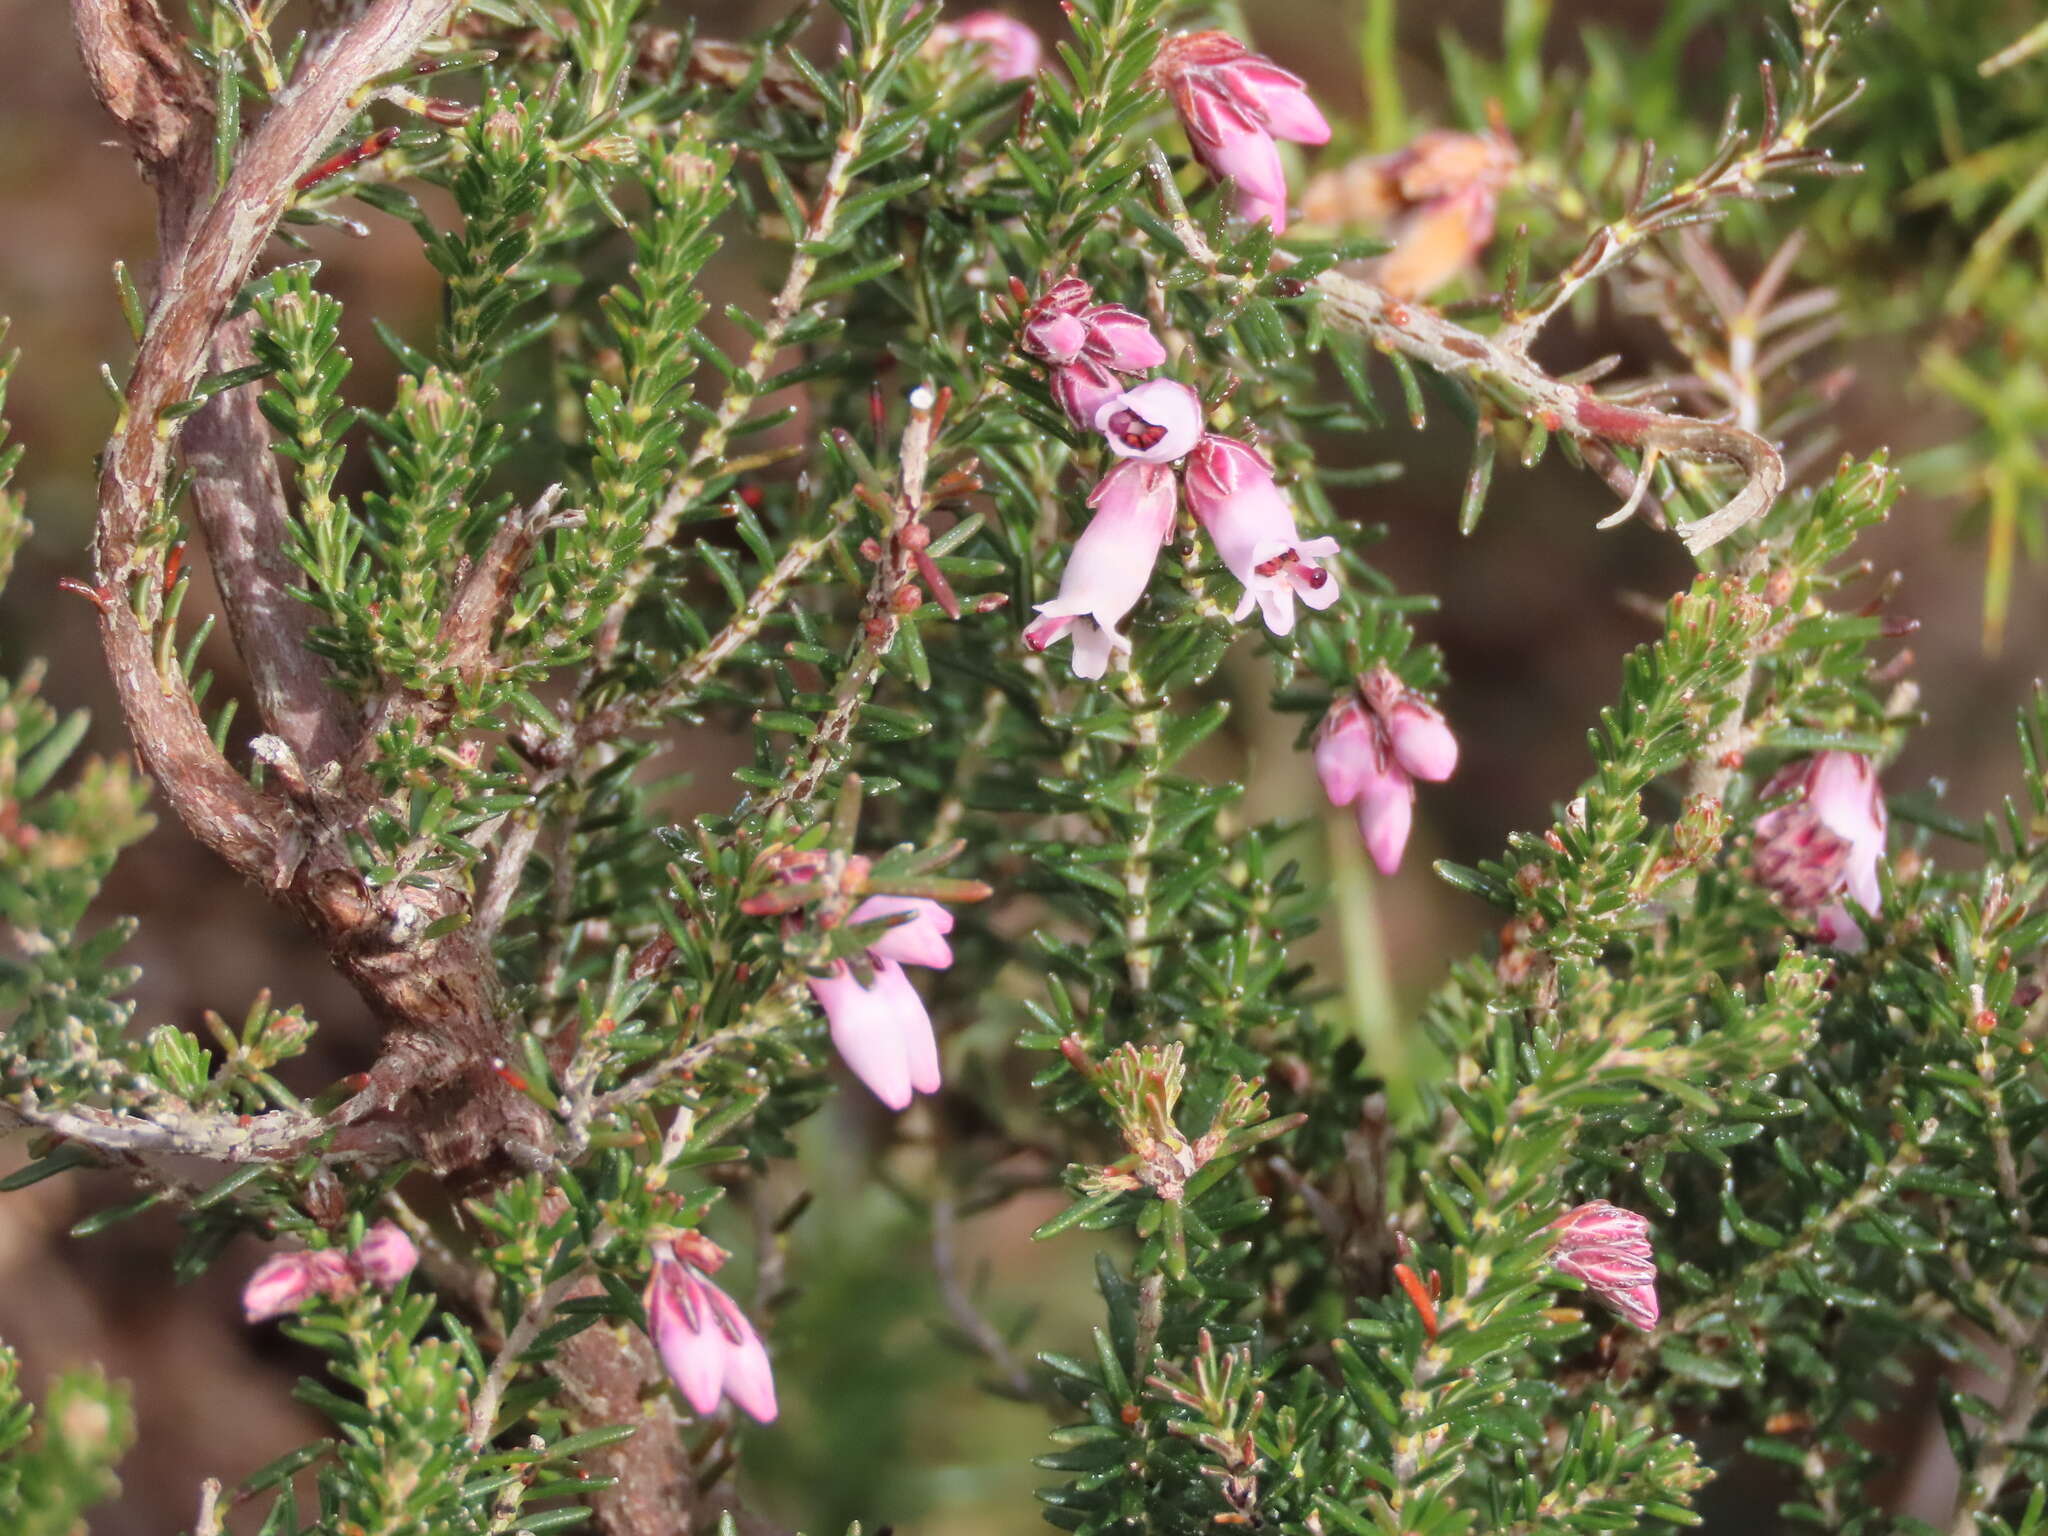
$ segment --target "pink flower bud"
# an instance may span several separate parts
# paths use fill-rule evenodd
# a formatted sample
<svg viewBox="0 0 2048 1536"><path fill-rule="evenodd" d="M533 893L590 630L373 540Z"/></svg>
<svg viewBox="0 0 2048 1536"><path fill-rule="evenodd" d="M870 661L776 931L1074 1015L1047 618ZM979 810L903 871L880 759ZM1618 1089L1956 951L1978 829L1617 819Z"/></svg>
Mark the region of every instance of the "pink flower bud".
<svg viewBox="0 0 2048 1536"><path fill-rule="evenodd" d="M1415 778L1446 779L1457 764L1457 744L1441 715L1403 684L1383 663L1361 681L1360 691L1339 698L1318 729L1314 751L1318 772L1330 800L1337 805L1353 804L1361 838L1383 875L1397 872L1412 827Z"/></svg>
<svg viewBox="0 0 2048 1536"><path fill-rule="evenodd" d="M1446 780L1455 769L1458 757L1458 743L1440 713L1430 706L1411 695L1396 705L1388 717L1388 730L1395 758L1412 777L1434 782Z"/></svg>
<svg viewBox="0 0 2048 1536"><path fill-rule="evenodd" d="M1074 648L1072 664L1076 677L1101 678L1113 651L1130 651L1130 641L1116 628L1143 595L1160 549L1171 531L1176 503L1174 480L1170 469L1137 460L1125 460L1103 477L1089 498L1097 512L1072 548L1057 597L1036 606L1040 616L1024 631L1025 644L1040 652L1071 630Z"/></svg>
<svg viewBox="0 0 2048 1536"><path fill-rule="evenodd" d="M869 954L880 959L941 969L951 967L953 956L946 938L954 926L954 915L938 901L926 898L883 894L864 899L850 914L850 921L857 924L875 922L901 913L907 919L889 928L868 948Z"/></svg>
<svg viewBox="0 0 2048 1536"><path fill-rule="evenodd" d="M915 1092L936 1093L941 1085L940 1064L932 1022L921 998L897 961L876 957L873 984L865 987L843 962L832 976L806 978L813 994L825 1012L833 1044L848 1067L890 1110L907 1108Z"/></svg>
<svg viewBox="0 0 2048 1536"><path fill-rule="evenodd" d="M1573 1208L1550 1225L1554 1235L1551 1262L1559 1272L1579 1279L1590 1291L1631 1325L1647 1332L1656 1325L1660 1312L1655 1286L1657 1272L1647 1219L1600 1199Z"/></svg>
<svg viewBox="0 0 2048 1536"><path fill-rule="evenodd" d="M1823 752L1783 768L1763 789L1765 800L1791 794L1794 798L1756 818L1753 863L1757 878L1796 914L1816 918L1822 942L1857 952L1865 943L1860 926L1836 898L1844 894L1867 913L1876 913L1882 903L1878 867L1886 846L1888 816L1874 768L1867 756L1840 750Z"/></svg>
<svg viewBox="0 0 2048 1536"><path fill-rule="evenodd" d="M968 13L955 22L945 23L934 29L933 40L958 41L978 46L983 67L997 81L1006 82L1031 78L1038 72L1042 50L1038 34L1026 23L997 11L985 10Z"/></svg>
<svg viewBox="0 0 2048 1536"><path fill-rule="evenodd" d="M371 1227L352 1255L355 1269L363 1278L385 1289L395 1288L413 1269L418 1262L418 1252L410 1237L392 1221L384 1220Z"/></svg>
<svg viewBox="0 0 2048 1536"><path fill-rule="evenodd" d="M1060 310L1036 311L1025 321L1020 340L1021 348L1032 356L1057 365L1072 363L1079 358L1088 339L1088 326L1078 313Z"/></svg>
<svg viewBox="0 0 2048 1536"><path fill-rule="evenodd" d="M1385 726L1393 755L1406 774L1435 783L1448 778L1457 766L1458 744L1441 714L1401 682L1391 669L1381 664L1363 682L1363 693L1369 706Z"/></svg>
<svg viewBox="0 0 2048 1536"><path fill-rule="evenodd" d="M275 1255L260 1265L244 1284L241 1299L246 1321L252 1324L297 1311L315 1292L301 1254Z"/></svg>
<svg viewBox="0 0 2048 1536"><path fill-rule="evenodd" d="M1093 304L1093 290L1084 279L1070 275L1053 284L1027 309L1019 335L1019 350L1053 367L1051 386L1055 398L1076 425L1093 428L1102 405L1124 392L1117 376L1143 373L1164 363L1167 353L1144 318L1117 305Z"/></svg>
<svg viewBox="0 0 2048 1536"><path fill-rule="evenodd" d="M1328 799L1336 806L1350 805L1370 782L1386 773L1386 750L1378 724L1354 693L1340 699L1320 724L1314 746L1314 762Z"/></svg>
<svg viewBox="0 0 2048 1536"><path fill-rule="evenodd" d="M731 1298L694 1265L680 1258L671 1244L659 1243L653 1248L654 1264L643 1299L650 1333L672 1382L698 1415L709 1415L724 1396L761 1423L774 1421L778 1411L771 1366L759 1335Z"/></svg>
<svg viewBox="0 0 2048 1536"><path fill-rule="evenodd" d="M1092 430L1097 416L1104 407L1122 395L1125 386L1116 376L1090 358L1084 356L1071 363L1054 369L1051 381L1051 391L1055 400L1075 425Z"/></svg>
<svg viewBox="0 0 2048 1536"><path fill-rule="evenodd" d="M259 1266L245 1283L241 1298L246 1321L254 1323L296 1312L315 1296L343 1296L355 1289L355 1277L345 1256L337 1250L318 1250L274 1255Z"/></svg>
<svg viewBox="0 0 2048 1536"><path fill-rule="evenodd" d="M1246 589L1233 617L1241 621L1257 606L1271 632L1286 636L1294 627L1296 597L1317 611L1335 604L1340 593L1332 572L1319 565L1317 557L1336 554L1340 547L1334 538L1301 539L1290 502L1276 485L1270 465L1258 451L1236 439L1209 434L1191 451L1185 477L1190 505L1209 533L1220 557Z"/></svg>
<svg viewBox="0 0 2048 1536"><path fill-rule="evenodd" d="M1086 328L1086 349L1089 356L1101 366L1116 373L1134 375L1159 367L1166 361L1166 349L1153 333L1147 320L1134 312L1117 305L1095 305L1084 311L1080 317Z"/></svg>
<svg viewBox="0 0 2048 1536"><path fill-rule="evenodd" d="M1222 31L1207 31L1170 38L1161 48L1153 76L1165 88L1183 124L1195 156L1216 176L1236 182L1238 213L1249 220L1269 219L1276 234L1286 229L1287 188L1275 138L1313 145L1327 142L1331 131L1300 80Z"/></svg>
<svg viewBox="0 0 2048 1536"><path fill-rule="evenodd" d="M1093 425L1105 435L1114 455L1151 464L1170 464L1186 456L1202 438L1203 414L1199 397L1185 385L1171 379L1155 379L1135 386L1098 407Z"/></svg>
<svg viewBox="0 0 2048 1536"><path fill-rule="evenodd" d="M1412 781L1398 767L1370 781L1362 787L1356 801L1355 817L1361 839L1382 875L1391 876L1397 872L1412 828L1414 792Z"/></svg>

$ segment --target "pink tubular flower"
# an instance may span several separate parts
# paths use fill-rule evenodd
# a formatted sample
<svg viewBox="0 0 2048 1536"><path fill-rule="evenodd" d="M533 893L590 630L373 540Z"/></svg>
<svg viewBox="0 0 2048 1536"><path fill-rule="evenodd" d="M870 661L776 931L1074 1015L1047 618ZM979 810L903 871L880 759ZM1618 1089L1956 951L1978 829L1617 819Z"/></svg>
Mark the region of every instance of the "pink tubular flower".
<svg viewBox="0 0 2048 1536"><path fill-rule="evenodd" d="M1661 1312L1655 1286L1657 1271L1646 1218L1600 1199L1573 1208L1550 1225L1555 1236L1550 1261L1559 1272L1579 1279L1591 1292L1629 1324L1645 1332L1654 1328Z"/></svg>
<svg viewBox="0 0 2048 1536"><path fill-rule="evenodd" d="M1171 379L1154 379L1134 386L1099 406L1093 424L1105 436L1114 455L1151 464L1171 464L1188 455L1202 439L1203 413L1199 397L1187 386Z"/></svg>
<svg viewBox="0 0 2048 1536"><path fill-rule="evenodd" d="M922 1000L898 962L878 958L873 961L874 982L865 988L846 964L830 977L808 977L809 987L826 1014L833 1043L849 1069L892 1111L906 1109L915 1093L936 1093L941 1085L940 1064L932 1022Z"/></svg>
<svg viewBox="0 0 2048 1536"><path fill-rule="evenodd" d="M1257 450L1235 439L1209 434L1192 451L1185 474L1190 505L1211 536L1220 557L1246 589L1233 618L1241 621L1256 607L1262 611L1268 629L1281 636L1291 632L1295 624L1294 603L1297 596L1313 610L1334 605L1339 595L1333 573L1317 563L1317 557L1335 554L1340 546L1334 538L1301 539L1290 502L1276 485L1270 464Z"/></svg>
<svg viewBox="0 0 2048 1536"><path fill-rule="evenodd" d="M1403 685L1390 669L1381 664L1361 681L1359 692L1340 698L1319 727L1314 747L1315 765L1329 799L1337 806L1353 805L1361 838L1382 874L1393 875L1398 869L1412 825L1415 779L1442 781L1456 769L1458 744L1440 713Z"/></svg>
<svg viewBox="0 0 2048 1536"><path fill-rule="evenodd" d="M368 1281L385 1289L395 1288L413 1269L418 1262L418 1251L409 1236L393 1222L386 1220L372 1226L350 1257L355 1271Z"/></svg>
<svg viewBox="0 0 2048 1536"><path fill-rule="evenodd" d="M1076 676L1091 679L1103 676L1113 650L1130 651L1130 641L1116 628L1143 595L1159 551L1171 531L1176 504L1174 478L1169 468L1137 459L1125 459L1103 477L1089 497L1096 514L1072 547L1057 597L1036 606L1040 616L1023 632L1026 645L1040 652L1071 630L1073 641L1072 667Z"/></svg>
<svg viewBox="0 0 2048 1536"><path fill-rule="evenodd" d="M725 1396L759 1422L772 1422L778 1411L771 1367L761 1338L739 1308L705 1273L723 1263L723 1252L691 1232L672 1243L657 1243L653 1249L654 1264L643 1299L650 1333L670 1378L698 1416L709 1415Z"/></svg>
<svg viewBox="0 0 2048 1536"><path fill-rule="evenodd" d="M1169 95L1187 133L1196 158L1215 175L1235 181L1238 213L1248 220L1269 219L1277 235L1287 224L1287 186L1275 139L1319 146L1330 139L1329 126L1306 92L1303 82L1223 31L1207 31L1170 38L1162 47L1153 74Z"/></svg>
<svg viewBox="0 0 2048 1536"><path fill-rule="evenodd" d="M954 958L946 936L953 927L952 914L936 901L910 896L876 895L861 902L848 920L862 925L900 914L907 916L871 942L866 952L873 969L873 983L864 987L850 966L841 961L831 975L807 977L812 993L825 1012L833 1043L850 1070L891 1110L906 1109L914 1093L936 1093L941 1085L941 1068L934 1029L927 1009L902 967L908 963L944 970Z"/></svg>
<svg viewBox="0 0 2048 1536"><path fill-rule="evenodd" d="M252 1324L299 1311L312 1297L345 1295L355 1288L355 1277L345 1256L337 1250L318 1250L275 1255L256 1268L244 1286L241 1299L246 1321Z"/></svg>
<svg viewBox="0 0 2048 1536"><path fill-rule="evenodd" d="M1887 813L1873 764L1861 754L1835 749L1786 766L1764 787L1765 800L1791 794L1794 798L1756 818L1753 861L1757 878L1796 914L1813 919L1823 943L1854 953L1865 948L1865 936L1842 896L1871 915L1881 906L1878 866L1886 847Z"/></svg>
<svg viewBox="0 0 2048 1536"><path fill-rule="evenodd" d="M986 72L1000 83L1032 78L1038 72L1042 50L1038 34L1024 22L995 10L974 11L951 23L943 23L934 30L932 39L976 45Z"/></svg>

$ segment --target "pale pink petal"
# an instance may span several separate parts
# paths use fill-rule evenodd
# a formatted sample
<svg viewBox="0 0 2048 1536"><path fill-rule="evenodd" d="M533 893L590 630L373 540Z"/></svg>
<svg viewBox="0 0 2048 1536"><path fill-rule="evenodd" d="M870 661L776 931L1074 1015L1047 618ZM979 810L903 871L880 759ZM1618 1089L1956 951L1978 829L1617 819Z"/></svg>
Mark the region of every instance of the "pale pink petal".
<svg viewBox="0 0 2048 1536"><path fill-rule="evenodd" d="M1391 876L1398 871L1412 827L1414 790L1410 781L1396 770L1385 778L1362 789L1356 803L1357 823L1361 837L1376 866L1383 875Z"/></svg>
<svg viewBox="0 0 2048 1536"><path fill-rule="evenodd" d="M1380 772L1374 725L1354 696L1341 701L1328 715L1318 733L1314 748L1314 763L1328 799L1337 807L1352 803L1365 785Z"/></svg>
<svg viewBox="0 0 2048 1536"><path fill-rule="evenodd" d="M908 919L889 928L869 948L869 954L904 964L913 964L942 969L951 966L953 955L946 938L954 926L954 914L940 903L927 898L886 894L869 897L853 909L849 921L858 924L872 922L903 913Z"/></svg>
<svg viewBox="0 0 2048 1536"><path fill-rule="evenodd" d="M897 1002L883 987L863 987L849 969L832 976L807 978L810 988L825 1011L833 1044L850 1071L888 1108L901 1111L913 1097ZM883 971L894 963L880 960L875 967L878 982Z"/></svg>
<svg viewBox="0 0 2048 1536"><path fill-rule="evenodd" d="M725 1344L717 1334L701 1291L687 1299L693 1304L686 1312L685 1293L703 1285L684 1266L671 1261L658 1263L644 1299L651 1333L667 1374L697 1415L707 1415L716 1410L723 1391Z"/></svg>
<svg viewBox="0 0 2048 1536"><path fill-rule="evenodd" d="M1080 318L1085 325L1087 351L1101 367L1125 374L1143 373L1166 362L1166 350L1143 317L1119 306L1101 305L1087 310Z"/></svg>
<svg viewBox="0 0 2048 1536"><path fill-rule="evenodd" d="M1395 704L1386 723L1394 756L1408 773L1417 778L1432 782L1446 780L1455 769L1458 758L1458 744L1443 717L1437 710L1411 695Z"/></svg>
<svg viewBox="0 0 2048 1536"><path fill-rule="evenodd" d="M1241 99L1249 98L1252 108L1275 137L1307 145L1324 145L1331 138L1330 126L1299 78L1256 56L1227 68L1226 74Z"/></svg>

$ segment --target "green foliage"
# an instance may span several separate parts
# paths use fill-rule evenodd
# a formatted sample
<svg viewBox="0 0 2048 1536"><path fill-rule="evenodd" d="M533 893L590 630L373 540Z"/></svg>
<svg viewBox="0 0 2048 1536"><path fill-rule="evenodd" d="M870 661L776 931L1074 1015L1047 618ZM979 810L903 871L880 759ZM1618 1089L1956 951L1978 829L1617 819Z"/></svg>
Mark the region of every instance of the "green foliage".
<svg viewBox="0 0 2048 1536"><path fill-rule="evenodd" d="M18 1536L68 1536L85 1529L84 1512L120 1490L112 1469L134 1438L133 1416L126 1393L90 1371L74 1371L57 1378L48 1387L40 1413L21 1391L17 1356L0 1344L0 1516Z"/></svg>
<svg viewBox="0 0 2048 1536"><path fill-rule="evenodd" d="M1165 33L1215 18L1177 0L1074 0L1054 71L1007 83L910 0L838 0L737 46L667 32L630 0L482 1L427 56L462 99L416 97L417 72L371 84L341 144L382 148L296 190L294 220L338 224L351 198L416 233L445 299L430 336L374 324L396 367L389 400L365 401L342 340L362 333L311 262L272 267L246 286L263 411L291 482L282 553L355 737L345 757L303 765L267 736L249 776L289 827L273 882L305 906L294 859L345 849L321 875L394 919L338 958L353 977L458 954L505 1049L384 1102L377 1073L303 1102L277 1076L315 1026L261 995L238 1026L129 1028L119 925L86 925L114 854L148 829L135 777L105 763L62 772L83 734L21 682L0 692L0 1088L39 1140L16 1185L90 1164L135 1172L139 1198L86 1218L81 1236L158 1204L179 1211L188 1276L246 1231L335 1257L392 1218L433 1256L399 1288L338 1284L285 1325L323 1364L298 1392L334 1431L237 1484L270 1535L545 1531L605 1517L611 1449L676 1427L655 1387L626 1414L573 1379L578 1356L643 1334L653 1255L709 1234L739 1254L720 1282L769 1337L790 1288L843 1317L885 1273L801 1243L804 1126L834 1097L830 985L879 983L877 895L947 903L957 962L914 983L939 1023L946 1091L842 1171L893 1204L882 1229L946 1241L955 1216L1039 1195L1038 1240L1095 1247L1102 1316L1083 1342L985 1320L941 1254L931 1291L1010 1394L1052 1409L1046 1516L1063 1530L1621 1533L1691 1525L1730 1432L1786 1472L1788 1518L1843 1532L1901 1528L1870 1500L1869 1417L1904 1403L1901 1360L1988 1363L2002 1401L1945 1377L1944 1422L1967 1474L1955 1529L2039 1531L2044 1079L2033 1056L2048 919L2048 706L2021 723L2025 797L1979 830L1901 793L1882 902L1857 952L1830 948L1756 876L1754 847L1779 768L1822 750L1889 758L1918 718L1852 548L1899 494L1883 459L1835 465L1793 370L1826 303L1781 291L1795 221L1828 259L1891 260L1892 225L1836 180L1772 209L1773 177L1828 170L1828 135L1915 136L1915 123L1848 127L1849 59L1877 45L1839 9L1798 0L1787 39L1711 0L1675 5L1639 59L1595 30L1556 73L1549 4L1509 0L1499 55L1447 44L1447 93L1476 127L1495 100L1525 157L1474 325L1433 369L1398 317L1368 339L1319 282L1385 248L1245 229L1190 160L1150 72ZM1456 415L1480 445L1459 520L1477 538L1500 445L1534 465L1553 444L1675 524L1726 499L1716 473L1546 415L1529 383L1533 329L1626 280L1702 380L1745 347L1751 365L1708 402L1786 444L1795 485L1667 602L1590 733L1584 782L1492 861L1438 868L1500 939L1452 967L1413 1027L1436 1068L1414 1074L1307 956L1329 900L1309 818L1262 815L1245 780L1381 671L1456 708L1455 681L1418 633L1435 600L1398 591L1330 491L1389 479L1429 408ZM1110 449L1072 424L1019 340L1027 304L1069 272L1150 322L1216 431L1259 444L1342 599L1279 633L1233 621L1242 588L1190 511L1170 534L1110 675L1089 682L1018 636L1067 571ZM798 1468L834 1514L884 1486L880 1450L918 1373L897 1359L883 1411L796 1454L719 1420L676 1448L705 1501L728 1497L732 1466ZM1551 1263L1557 1216L1599 1198L1652 1220L1666 1315L1649 1333L1610 1330L1604 1298ZM215 85L224 165L294 68L273 4L196 6L192 51ZM443 1199L419 1199L426 1144L503 1086L536 1105L549 1135ZM1734 68L1775 47L1784 97L1760 140L1717 138L1686 65L1688 39L1720 21ZM122 1436L114 1398L73 1382L45 1424L95 1404L109 1427L43 1498L94 1493ZM1972 302L2024 304L1985 188L1971 184L1994 256L1960 257ZM2023 383L1983 408L2024 477L2036 426ZM172 643L186 583L166 579L163 677L191 671ZM0 570L24 528L0 458ZM456 1048L390 1016L393 1058ZM1392 8L1370 6L1367 61L1389 69ZM850 1374L875 1335L851 1330L823 1352ZM1626 429L1660 380L1603 401ZM927 1306L922 1287L873 1306L867 1325ZM1374 136L1422 127L1381 93ZM1986 86L2002 135L2032 108Z"/></svg>

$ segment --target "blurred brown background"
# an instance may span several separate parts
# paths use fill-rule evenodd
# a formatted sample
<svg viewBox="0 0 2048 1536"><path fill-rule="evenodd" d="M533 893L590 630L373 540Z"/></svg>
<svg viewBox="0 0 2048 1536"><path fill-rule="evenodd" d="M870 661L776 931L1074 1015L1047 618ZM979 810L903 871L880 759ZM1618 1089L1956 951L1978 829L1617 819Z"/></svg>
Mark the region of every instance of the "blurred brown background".
<svg viewBox="0 0 2048 1536"><path fill-rule="evenodd" d="M1502 469L1487 520L1469 541L1454 531L1467 444L1452 427L1415 436L1396 425L1369 449L1411 467L1394 485L1344 493L1348 515L1391 526L1376 556L1404 590L1440 592L1444 609L1418 627L1446 650L1452 682L1445 704L1466 745L1456 783L1423 796L1417 841L1403 875L1379 891L1394 986L1409 999L1434 982L1446 958L1486 939L1489 913L1430 877L1431 857L1476 861L1497 853L1509 829L1543 824L1586 768L1584 730L1618 684L1620 655L1651 632L1623 595L1667 596L1688 574L1676 542L1638 526L1596 534L1609 493L1553 457L1539 475ZM36 533L0 609L0 666L48 656L55 701L92 707L99 750L122 751L87 608L55 583L85 573L93 458L112 417L96 373L102 359L123 367L129 345L109 274L116 257L144 271L153 250L151 202L86 92L57 0L0 0L0 307L24 356L9 403ZM234 1293L256 1250L237 1251L197 1285L174 1291L165 1277L176 1230L168 1217L145 1219L86 1242L65 1239L65 1226L121 1188L61 1178L0 1200L0 1334L24 1353L31 1387L71 1362L96 1361L135 1388L141 1441L124 1468L125 1496L93 1525L107 1536L189 1527L199 1476L238 1477L319 1430L287 1394L304 1361L274 1330L242 1327ZM783 1484L770 1499L792 1518L862 1517L928 1533L1042 1530L1028 1496L1044 1423L1035 1411L989 1402L964 1361L938 1367L917 1304L926 1295L922 1241L900 1215L849 1189L812 1223L806 1245L858 1244L859 1260L834 1266L832 1295L806 1297L783 1346L789 1375L924 1372L886 1400L909 1406L860 1425L821 1426L800 1410L767 1434L763 1462ZM239 1014L264 986L323 1021L322 1055L302 1065L310 1083L362 1066L367 1043L358 1005L290 926L166 824L121 864L105 906L144 919L126 959L141 966L140 1023ZM2010 722L2048 638L2036 571L2024 569L2003 657L1987 660L1977 646L1981 549L1952 537L1953 509L1910 495L1867 548L1877 569L1906 575L1897 609L1924 621L1912 643L1931 722L1889 777L1891 789L1945 779L1951 808L1973 816L2017 784ZM1013 1209L967 1234L967 1247L995 1258L997 1311L1056 1296L1033 1344L1072 1348L1096 1310L1080 1244L1040 1252L1022 1239L1041 1214ZM1253 10L1258 43L1311 81L1335 116L1358 107L1350 0L1262 0ZM360 318L371 306L405 332L431 324L435 291L414 245L385 226L367 241L316 240L328 279ZM1906 390L1912 362L1894 343L1851 348L1857 379L1836 416L1846 450L1920 448L1956 427ZM1262 734L1257 667L1245 667L1236 725L1261 815L1317 805L1307 761L1290 751L1292 728ZM1432 110L1435 28L1454 26L1485 50L1498 23L1496 0L1441 0L1403 8L1418 111ZM875 1462L869 1486L824 1497L802 1485L823 1471L829 1449ZM696 8L708 33L738 34L783 5L707 0ZM381 348L359 335L351 398L381 401L389 371ZM1558 39L1583 15L1625 26L1655 6L1559 4ZM757 301L759 274L727 268L711 278L734 301ZM857 1341L832 1326L841 1305L868 1312ZM1618 344L1604 336L1567 339L1578 363ZM829 1115L814 1130L820 1148L859 1129ZM237 663L218 639L206 659L233 687ZM1057 36L1055 5L1012 5ZM0 1142L0 1169L20 1161L20 1147Z"/></svg>

